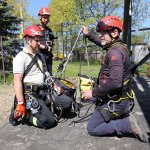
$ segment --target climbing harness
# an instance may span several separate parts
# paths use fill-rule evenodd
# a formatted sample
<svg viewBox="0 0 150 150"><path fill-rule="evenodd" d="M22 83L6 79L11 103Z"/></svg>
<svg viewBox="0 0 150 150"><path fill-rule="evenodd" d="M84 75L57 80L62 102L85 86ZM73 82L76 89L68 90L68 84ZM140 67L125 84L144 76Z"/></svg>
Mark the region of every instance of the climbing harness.
<svg viewBox="0 0 150 150"><path fill-rule="evenodd" d="M121 97L118 99L116 99L114 98L119 96L115 95L112 97L108 95L107 95L110 100L109 101L107 104L108 110L113 113L115 110L115 103L118 103L122 101L123 100L130 99L131 105L130 107L132 107L133 103L131 102L134 101L135 95L134 91L132 89L131 92L132 93L126 92L126 97ZM112 105L112 109L111 107ZM130 111L130 108L129 109Z"/></svg>

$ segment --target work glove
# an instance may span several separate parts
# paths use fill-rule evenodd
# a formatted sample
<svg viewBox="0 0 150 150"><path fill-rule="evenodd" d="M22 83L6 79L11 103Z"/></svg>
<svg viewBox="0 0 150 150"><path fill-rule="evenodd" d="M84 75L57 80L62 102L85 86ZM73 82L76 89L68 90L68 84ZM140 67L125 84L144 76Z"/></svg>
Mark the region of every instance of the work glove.
<svg viewBox="0 0 150 150"><path fill-rule="evenodd" d="M25 105L24 101L20 101L22 102L18 102L16 105L16 108L14 113L14 117L17 119L23 119L25 116Z"/></svg>

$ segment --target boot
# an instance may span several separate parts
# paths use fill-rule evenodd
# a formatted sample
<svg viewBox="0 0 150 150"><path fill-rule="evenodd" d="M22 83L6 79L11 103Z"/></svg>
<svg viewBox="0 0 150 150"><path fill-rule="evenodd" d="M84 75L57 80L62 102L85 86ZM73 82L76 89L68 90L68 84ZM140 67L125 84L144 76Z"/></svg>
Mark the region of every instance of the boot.
<svg viewBox="0 0 150 150"><path fill-rule="evenodd" d="M131 123L131 128L133 132L137 139L141 141L142 142L147 143L147 139L145 135L143 134L141 129L138 124L135 118L132 114L130 114L129 119L130 125Z"/></svg>
<svg viewBox="0 0 150 150"><path fill-rule="evenodd" d="M19 121L15 118L14 117L14 108L12 106L11 112L9 118L9 123L13 125L14 126L16 126L20 124L20 122L17 122Z"/></svg>

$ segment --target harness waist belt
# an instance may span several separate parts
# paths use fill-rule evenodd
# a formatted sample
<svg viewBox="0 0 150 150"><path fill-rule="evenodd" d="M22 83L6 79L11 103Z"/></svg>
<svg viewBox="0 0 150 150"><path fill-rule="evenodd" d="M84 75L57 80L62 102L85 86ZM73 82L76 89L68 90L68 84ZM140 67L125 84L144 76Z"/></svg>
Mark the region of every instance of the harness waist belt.
<svg viewBox="0 0 150 150"><path fill-rule="evenodd" d="M24 84L24 87L25 91L31 91L36 92L40 90L41 86L30 84Z"/></svg>

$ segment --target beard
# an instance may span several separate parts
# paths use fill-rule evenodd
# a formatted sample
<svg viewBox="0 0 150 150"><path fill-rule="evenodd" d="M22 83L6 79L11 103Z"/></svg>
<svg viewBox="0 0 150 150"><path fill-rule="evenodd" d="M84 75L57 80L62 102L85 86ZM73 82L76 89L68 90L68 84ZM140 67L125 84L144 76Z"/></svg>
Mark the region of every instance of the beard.
<svg viewBox="0 0 150 150"><path fill-rule="evenodd" d="M101 43L102 46L106 46L104 45L109 44L107 42L102 40Z"/></svg>

